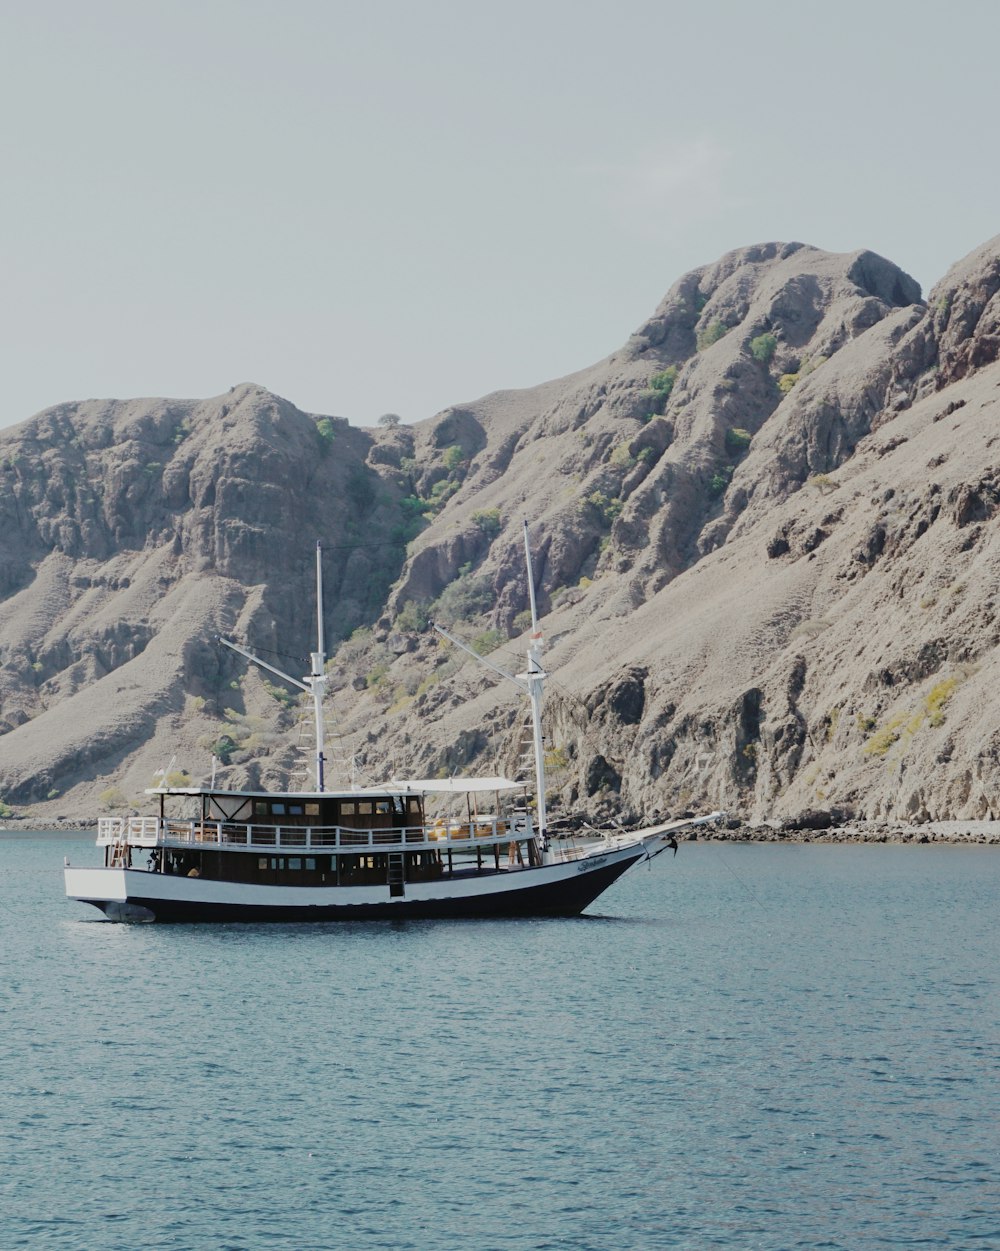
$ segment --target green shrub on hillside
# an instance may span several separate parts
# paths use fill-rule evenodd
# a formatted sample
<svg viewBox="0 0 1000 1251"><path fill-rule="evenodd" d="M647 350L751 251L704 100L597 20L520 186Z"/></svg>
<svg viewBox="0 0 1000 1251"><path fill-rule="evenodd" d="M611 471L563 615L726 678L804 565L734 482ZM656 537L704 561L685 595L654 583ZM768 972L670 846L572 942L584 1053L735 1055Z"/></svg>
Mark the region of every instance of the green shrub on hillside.
<svg viewBox="0 0 1000 1251"><path fill-rule="evenodd" d="M430 616L428 606L422 601L407 600L396 619L395 624L398 629L409 632L420 633L427 629L430 622Z"/></svg>
<svg viewBox="0 0 1000 1251"><path fill-rule="evenodd" d="M469 574L464 574L448 585L431 607L431 619L447 626L460 621L468 620L485 612L492 606L494 596L492 582L488 577L474 577Z"/></svg>
<svg viewBox="0 0 1000 1251"><path fill-rule="evenodd" d="M501 517L499 508L480 510L472 512L472 520L485 535L491 539L496 537L501 531Z"/></svg>
<svg viewBox="0 0 1000 1251"><path fill-rule="evenodd" d="M600 491L594 491L582 501L582 508L591 510L596 514L603 525L610 527L621 514L624 507L624 500L610 497L605 493Z"/></svg>
<svg viewBox="0 0 1000 1251"><path fill-rule="evenodd" d="M490 629L477 636L472 643L473 650L480 656L485 656L494 651L507 641L505 634L498 629Z"/></svg>
<svg viewBox="0 0 1000 1251"><path fill-rule="evenodd" d="M328 453L332 447L335 440L335 428L333 423L329 417L321 417L316 420L316 430L320 445L321 450L324 455Z"/></svg>
<svg viewBox="0 0 1000 1251"><path fill-rule="evenodd" d="M742 428L731 428L726 430L725 438L726 448L731 454L743 454L749 447L753 437L750 432Z"/></svg>
<svg viewBox="0 0 1000 1251"><path fill-rule="evenodd" d="M649 381L649 387L665 399L669 397L675 384L679 369L678 365L671 365L666 369L652 376Z"/></svg>
<svg viewBox="0 0 1000 1251"><path fill-rule="evenodd" d="M696 340L697 349L700 353L718 341L728 333L729 328L717 318L712 321L702 330L697 333Z"/></svg>
<svg viewBox="0 0 1000 1251"><path fill-rule="evenodd" d="M775 335L769 332L765 332L751 340L750 346L752 357L764 364L768 364L776 351L778 341Z"/></svg>

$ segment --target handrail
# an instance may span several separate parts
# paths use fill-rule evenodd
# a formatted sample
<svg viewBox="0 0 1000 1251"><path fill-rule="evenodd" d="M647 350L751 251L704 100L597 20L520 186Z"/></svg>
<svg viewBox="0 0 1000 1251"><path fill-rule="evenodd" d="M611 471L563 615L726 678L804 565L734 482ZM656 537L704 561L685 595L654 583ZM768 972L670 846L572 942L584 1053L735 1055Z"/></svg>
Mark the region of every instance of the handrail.
<svg viewBox="0 0 1000 1251"><path fill-rule="evenodd" d="M151 816L103 817L98 820L98 845L113 845L124 842L141 847L184 847L212 845L267 851L371 851L427 849L451 849L471 851L476 848L532 839L533 832L530 820L511 821L501 818L481 818L472 822L443 821L424 826L385 829L349 827L278 826L189 819L162 818Z"/></svg>

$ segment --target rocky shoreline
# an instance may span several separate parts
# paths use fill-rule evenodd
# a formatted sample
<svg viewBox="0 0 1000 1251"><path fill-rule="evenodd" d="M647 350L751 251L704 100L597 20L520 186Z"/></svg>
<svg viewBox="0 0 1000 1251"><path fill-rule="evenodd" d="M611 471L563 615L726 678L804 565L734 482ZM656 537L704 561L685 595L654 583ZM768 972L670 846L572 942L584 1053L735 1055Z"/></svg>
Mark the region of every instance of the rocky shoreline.
<svg viewBox="0 0 1000 1251"><path fill-rule="evenodd" d="M752 842L907 844L1000 845L1000 821L950 821L907 825L899 823L871 822L855 822L848 825L819 828L790 828L786 826L752 825L736 824L732 826L714 828L704 833L696 829L691 832L690 840Z"/></svg>

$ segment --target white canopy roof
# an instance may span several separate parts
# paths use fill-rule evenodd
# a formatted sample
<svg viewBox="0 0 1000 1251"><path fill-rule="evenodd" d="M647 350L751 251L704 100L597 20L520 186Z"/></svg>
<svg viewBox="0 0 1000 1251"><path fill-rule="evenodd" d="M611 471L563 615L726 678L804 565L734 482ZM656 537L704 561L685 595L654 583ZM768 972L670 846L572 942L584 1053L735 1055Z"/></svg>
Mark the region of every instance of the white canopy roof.
<svg viewBox="0 0 1000 1251"><path fill-rule="evenodd" d="M499 776L459 777L447 779L436 778L422 779L391 779L377 786L366 786L348 790L279 792L230 790L223 784L213 786L206 784L184 787L148 788L145 793L149 795L163 794L196 796L209 795L229 795L277 800L292 798L304 800L331 798L351 799L363 796L383 797L398 794L466 793L483 791L502 792L524 789L528 784Z"/></svg>
<svg viewBox="0 0 1000 1251"><path fill-rule="evenodd" d="M441 793L462 793L484 791L508 791L524 789L527 784L500 776L460 777L446 779L439 778L421 779L393 779L384 787L388 791L415 792L424 794Z"/></svg>

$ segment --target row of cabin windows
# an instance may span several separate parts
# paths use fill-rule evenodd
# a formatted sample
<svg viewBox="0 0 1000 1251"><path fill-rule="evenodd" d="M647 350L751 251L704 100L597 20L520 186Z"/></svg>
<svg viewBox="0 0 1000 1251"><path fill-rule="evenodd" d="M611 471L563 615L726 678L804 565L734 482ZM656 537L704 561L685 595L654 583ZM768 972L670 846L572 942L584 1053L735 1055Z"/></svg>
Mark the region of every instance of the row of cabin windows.
<svg viewBox="0 0 1000 1251"><path fill-rule="evenodd" d="M336 860L324 856L317 865L317 857L278 856L274 857L258 857L257 866L259 870L292 871L315 871L319 868L324 871L335 870L339 861L341 868L353 871L364 870L385 870L389 861L384 855L362 855L358 856L341 857ZM409 854L406 862L409 867L424 867L441 862L440 854L434 852Z"/></svg>
<svg viewBox="0 0 1000 1251"><path fill-rule="evenodd" d="M288 815L293 816L309 816L320 817L320 805L315 802L275 802L257 799L254 803L254 815L259 816L273 815L278 816Z"/></svg>
<svg viewBox="0 0 1000 1251"><path fill-rule="evenodd" d="M369 817L376 815L393 815L401 818L408 814L419 819L421 812L420 798L410 796L405 802L401 797L381 800L338 801L339 818ZM253 802L254 816L295 816L320 817L320 806L318 802L278 801L258 799Z"/></svg>

